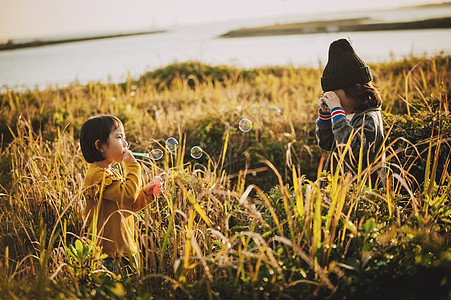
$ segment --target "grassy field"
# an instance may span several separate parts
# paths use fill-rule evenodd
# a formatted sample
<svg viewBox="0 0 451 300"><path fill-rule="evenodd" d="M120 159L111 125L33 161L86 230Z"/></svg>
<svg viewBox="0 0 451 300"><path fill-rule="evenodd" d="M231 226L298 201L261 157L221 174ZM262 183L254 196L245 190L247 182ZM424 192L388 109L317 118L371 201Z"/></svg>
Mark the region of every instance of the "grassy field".
<svg viewBox="0 0 451 300"><path fill-rule="evenodd" d="M289 66L242 70L227 66L209 66L194 62L168 66L120 84L91 83L85 86L73 85L64 88L21 92L7 91L0 95L0 216L0 297L11 299L29 298L232 299L438 299L449 299L451 295L451 257L450 150L451 132L449 90L451 79L450 57L412 58L371 66L383 99L383 116L387 137L385 153L389 159L386 189L371 189L365 183L374 165L354 177L341 177L336 174L322 174L318 169L324 154L316 144L314 133L320 87L321 70ZM164 193L147 208L135 215L139 232L141 268L132 276L112 276L101 268L102 257L82 219L82 182L87 166L81 154L78 139L81 124L90 116L102 113L116 114L123 122L132 151L147 151L163 147L167 137L178 138L180 146L175 154L167 153L160 161L142 160L144 178L167 173ZM254 128L246 134L237 128L242 118L251 119ZM192 146L200 146L204 151L202 158L195 160L188 155ZM320 189L318 179L325 175L330 181L325 189Z"/></svg>

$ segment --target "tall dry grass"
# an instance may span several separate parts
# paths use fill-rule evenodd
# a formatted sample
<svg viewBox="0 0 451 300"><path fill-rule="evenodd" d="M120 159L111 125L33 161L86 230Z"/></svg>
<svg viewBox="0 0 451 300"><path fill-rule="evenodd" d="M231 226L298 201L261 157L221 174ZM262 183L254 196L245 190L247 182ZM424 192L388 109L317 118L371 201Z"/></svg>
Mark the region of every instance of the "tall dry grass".
<svg viewBox="0 0 451 300"><path fill-rule="evenodd" d="M183 65L170 77L161 78L150 72L138 80L129 79L125 84L73 86L56 90L18 92L8 91L0 96L3 139L1 150L1 182L0 291L8 297L52 297L56 298L103 297L209 298L300 297L312 298L339 295L358 296L378 286L358 281L364 277L391 272L414 279L418 272L432 270L438 274L449 267L451 254L449 243L450 189L449 156L443 155L443 150L449 151L449 56L427 59L410 59L372 67L383 97L386 121L403 114L416 126L423 126L420 112L435 116L434 130L422 140L413 142L395 124L387 124L387 140L384 152L389 160L386 189L374 189L368 186L368 178L381 162L376 162L355 176L341 176L336 172L326 175L318 171L321 155L312 136L316 115L320 70L287 67L244 71L230 69L227 76L185 75ZM109 274L101 268L102 255L93 243L81 213L84 203L81 191L86 164L83 160L77 139L81 124L88 116L99 113L111 113L119 116L123 121L133 149L145 151L158 146L170 135L179 138L180 146L175 155L167 152L161 161L142 160L144 179L165 173L165 191L153 204L136 214L136 225L139 229L140 267L135 276L118 278ZM251 118L254 127L248 135L239 131L236 124L243 117ZM206 151L201 161L192 160L187 154L195 142ZM437 277L443 282L434 283L439 294L449 286L446 275ZM423 165L424 182L419 182L411 173ZM272 189L262 189L255 177L271 182ZM320 188L320 181L325 175L329 180L325 189Z"/></svg>

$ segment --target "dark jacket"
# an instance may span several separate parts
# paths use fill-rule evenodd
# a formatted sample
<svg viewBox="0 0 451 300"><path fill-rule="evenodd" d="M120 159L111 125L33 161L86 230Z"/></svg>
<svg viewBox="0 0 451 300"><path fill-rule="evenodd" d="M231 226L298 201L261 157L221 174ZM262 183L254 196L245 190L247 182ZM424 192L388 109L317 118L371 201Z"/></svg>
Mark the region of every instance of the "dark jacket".
<svg viewBox="0 0 451 300"><path fill-rule="evenodd" d="M329 151L329 155L323 169L325 171L330 171L332 161L334 172L340 159L339 153L343 153L350 136L354 135L347 153L344 160L344 164L340 167L342 172L349 172L355 175L358 170L359 157L361 145L363 147L362 170L365 170L369 164L375 163L376 158L384 142L384 137L381 113L379 108L373 108L362 112L356 113L350 122L347 118L340 119L336 122L320 120L316 121L316 136L318 144L322 149ZM371 175L372 186L374 187L376 183L380 186L385 186L385 154L381 158L382 165L376 170ZM385 153L383 148L381 153ZM362 132L362 124L363 126L363 135Z"/></svg>

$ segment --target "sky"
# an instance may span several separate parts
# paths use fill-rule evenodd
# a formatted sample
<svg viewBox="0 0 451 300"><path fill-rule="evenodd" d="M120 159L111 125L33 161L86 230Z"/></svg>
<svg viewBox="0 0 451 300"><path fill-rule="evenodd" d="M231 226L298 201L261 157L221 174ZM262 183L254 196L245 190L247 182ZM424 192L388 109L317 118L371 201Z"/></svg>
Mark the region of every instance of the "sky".
<svg viewBox="0 0 451 300"><path fill-rule="evenodd" d="M375 1L359 0L223 0L89 0L0 0L0 42L13 38L23 38L82 33L98 33L112 31L139 31L191 24L275 16L293 15L315 13L333 14L338 11L353 10L379 9L411 5L443 2L435 0L379 0Z"/></svg>

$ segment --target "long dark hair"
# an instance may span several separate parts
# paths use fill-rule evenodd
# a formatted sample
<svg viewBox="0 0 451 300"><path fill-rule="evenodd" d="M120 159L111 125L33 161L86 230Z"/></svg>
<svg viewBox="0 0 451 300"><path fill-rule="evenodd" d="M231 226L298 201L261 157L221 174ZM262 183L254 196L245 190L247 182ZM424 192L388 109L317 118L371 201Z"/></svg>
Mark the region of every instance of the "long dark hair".
<svg viewBox="0 0 451 300"><path fill-rule="evenodd" d="M358 104L357 103L356 111L364 111L371 108L379 108L382 104L382 100L380 95L377 89L372 82L369 82L364 84L357 84L351 87L345 88L344 89L346 96L352 98L356 100Z"/></svg>

